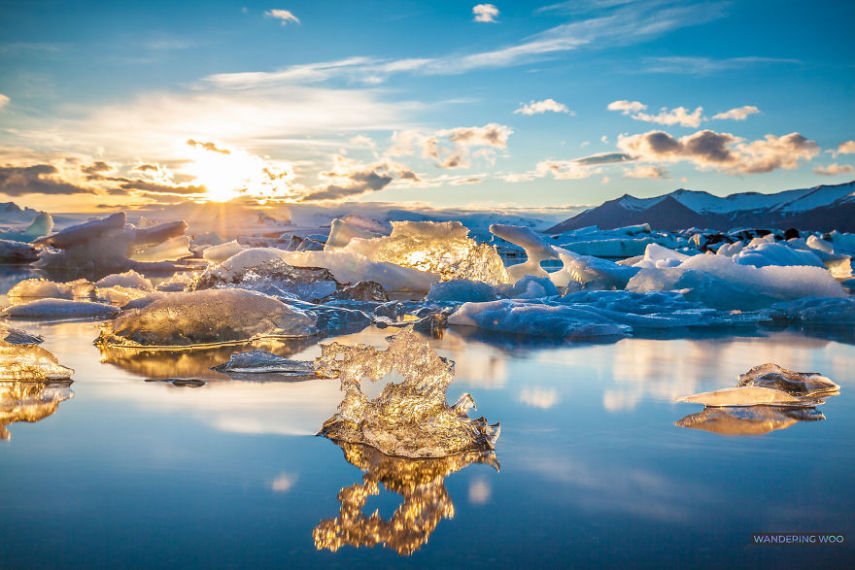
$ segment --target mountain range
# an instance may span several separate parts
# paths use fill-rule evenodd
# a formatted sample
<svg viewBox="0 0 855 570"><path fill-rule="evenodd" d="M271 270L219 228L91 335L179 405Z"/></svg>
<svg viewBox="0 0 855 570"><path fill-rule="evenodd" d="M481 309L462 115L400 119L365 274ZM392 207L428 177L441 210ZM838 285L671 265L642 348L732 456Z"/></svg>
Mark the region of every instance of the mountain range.
<svg viewBox="0 0 855 570"><path fill-rule="evenodd" d="M767 194L752 192L738 193L720 197L707 192L681 189L653 198L637 198L627 194L580 213L546 230L547 234L555 234L590 226L597 226L602 229L610 229L648 222L653 230L676 230L694 227L718 230L727 230L740 227L763 228L795 228L803 230L855 232L855 181L836 185L821 185L811 188L790 190Z"/></svg>

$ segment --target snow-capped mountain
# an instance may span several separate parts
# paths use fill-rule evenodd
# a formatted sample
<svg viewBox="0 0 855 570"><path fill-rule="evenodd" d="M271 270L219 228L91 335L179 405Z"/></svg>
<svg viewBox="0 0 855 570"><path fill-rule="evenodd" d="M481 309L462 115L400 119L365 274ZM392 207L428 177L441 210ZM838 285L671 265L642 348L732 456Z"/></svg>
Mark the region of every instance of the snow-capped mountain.
<svg viewBox="0 0 855 570"><path fill-rule="evenodd" d="M837 185L822 185L810 188L789 190L771 194L748 192L721 197L702 191L679 189L661 196L649 198L638 198L626 195L585 211L548 229L547 233L557 233L594 225L607 229L648 222L653 229L674 230L695 227L724 230L736 227L793 227L801 229L827 231L834 229L855 233L855 181Z"/></svg>

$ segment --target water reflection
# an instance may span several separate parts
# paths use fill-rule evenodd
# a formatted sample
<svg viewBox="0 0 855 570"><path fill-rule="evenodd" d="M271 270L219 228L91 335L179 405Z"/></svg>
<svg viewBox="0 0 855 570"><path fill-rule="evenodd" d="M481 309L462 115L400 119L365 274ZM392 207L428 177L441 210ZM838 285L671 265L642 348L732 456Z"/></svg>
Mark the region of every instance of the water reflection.
<svg viewBox="0 0 855 570"><path fill-rule="evenodd" d="M251 350L264 350L283 357L288 357L316 343L317 339L270 339L239 346L225 346L202 349L163 350L132 349L100 344L101 362L111 364L136 375L148 378L194 377L208 379L224 379L229 377L221 373L210 370L210 367L227 362L233 353ZM267 375L254 375L256 380L268 379Z"/></svg>
<svg viewBox="0 0 855 570"><path fill-rule="evenodd" d="M0 439L7 440L12 437L6 426L19 422L27 422L34 423L52 415L56 412L61 402L73 397L70 387L71 381L45 383L37 382L0 381Z"/></svg>
<svg viewBox="0 0 855 570"><path fill-rule="evenodd" d="M702 430L727 436L760 435L768 433L772 431L786 429L797 423L805 421L820 421L825 420L825 416L814 407L794 408L788 408L772 406L749 406L751 407L706 408L701 412L688 415L675 422L675 426Z"/></svg>
<svg viewBox="0 0 855 570"><path fill-rule="evenodd" d="M347 461L365 472L361 482L341 489L337 495L341 506L338 518L321 520L312 533L317 550L327 549L334 552L346 544L356 547L383 545L403 556L412 554L424 544L442 519L454 517L454 506L445 486L445 477L475 463L485 463L499 471L499 464L493 451L471 452L440 458L414 459L387 456L372 448L356 444L339 443ZM403 502L388 520L382 519L377 511L367 516L362 511L368 497L380 494L380 484L387 490L402 495Z"/></svg>

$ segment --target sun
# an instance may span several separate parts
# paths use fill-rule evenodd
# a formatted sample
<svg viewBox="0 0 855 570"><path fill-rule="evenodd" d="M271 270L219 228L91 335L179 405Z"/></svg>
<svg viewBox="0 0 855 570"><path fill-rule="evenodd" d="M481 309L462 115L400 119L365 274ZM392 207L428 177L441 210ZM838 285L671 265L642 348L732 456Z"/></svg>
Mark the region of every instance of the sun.
<svg viewBox="0 0 855 570"><path fill-rule="evenodd" d="M288 164L275 163L241 150L212 147L191 149L191 162L182 170L195 179L194 183L205 187L206 191L204 198L209 201L224 202L244 196L262 199L286 195L293 179L293 168Z"/></svg>

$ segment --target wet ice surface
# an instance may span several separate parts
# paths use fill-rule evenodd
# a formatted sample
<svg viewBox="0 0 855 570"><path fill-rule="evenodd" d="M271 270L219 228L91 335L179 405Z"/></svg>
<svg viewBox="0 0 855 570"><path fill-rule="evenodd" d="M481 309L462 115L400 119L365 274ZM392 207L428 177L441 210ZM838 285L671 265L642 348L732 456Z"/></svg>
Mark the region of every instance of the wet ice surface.
<svg viewBox="0 0 855 570"><path fill-rule="evenodd" d="M447 394L449 403L470 392L484 415L503 424L494 455L420 460L387 457L360 446L339 445L314 435L342 399L338 380L234 379L210 369L246 347L219 347L191 352L100 350L91 343L99 331L97 322L24 323L26 330L46 337L42 347L75 372L73 384L56 393L21 395L6 429L11 439L0 443L0 533L0 557L11 567L120 565L127 567L252 567L385 566L396 564L423 566L631 565L639 560L679 559L694 567L837 563L853 555L851 548L759 549L749 543L751 532L853 532L851 475L855 462L855 409L852 400L854 346L787 331L757 336L664 340L627 338L612 343L525 347L516 341L487 343L454 331L428 341L437 354L455 361L455 375ZM776 362L792 370L820 372L840 384L840 392L820 408L720 408L713 414L674 398L735 385L739 375L761 362ZM258 348L288 359L310 361L321 354L315 341L265 340ZM386 348L390 329L374 329L334 339L343 344ZM145 379L202 378L207 384L194 389Z"/></svg>

